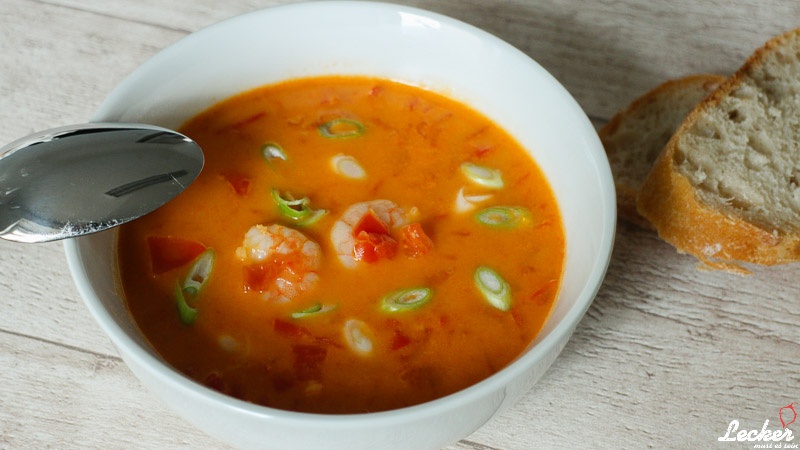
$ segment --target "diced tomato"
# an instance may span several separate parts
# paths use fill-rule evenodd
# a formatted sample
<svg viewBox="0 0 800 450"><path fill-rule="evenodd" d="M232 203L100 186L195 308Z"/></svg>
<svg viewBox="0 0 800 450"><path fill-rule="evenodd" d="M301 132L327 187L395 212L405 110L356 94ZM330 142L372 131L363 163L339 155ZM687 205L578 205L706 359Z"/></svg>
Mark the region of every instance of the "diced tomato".
<svg viewBox="0 0 800 450"><path fill-rule="evenodd" d="M402 242L404 251L406 255L412 258L416 258L426 254L433 248L433 242L426 234L420 223L412 223L402 228Z"/></svg>
<svg viewBox="0 0 800 450"><path fill-rule="evenodd" d="M204 245L198 242L191 240L169 236L147 236L147 243L150 256L152 272L155 274L161 274L173 269L184 265L192 261L206 249Z"/></svg>
<svg viewBox="0 0 800 450"><path fill-rule="evenodd" d="M479 158L483 157L492 150L493 150L493 147L487 146L480 146L474 151L474 155Z"/></svg>
<svg viewBox="0 0 800 450"><path fill-rule="evenodd" d="M395 330L393 338L391 344L391 350L398 350L407 346L411 343L411 338L405 334L398 330Z"/></svg>
<svg viewBox="0 0 800 450"><path fill-rule="evenodd" d="M358 261L370 262L375 262L383 258L392 258L396 253L397 241L387 234L371 233L363 231L355 237L354 252L354 258Z"/></svg>
<svg viewBox="0 0 800 450"><path fill-rule="evenodd" d="M396 253L396 249L398 244L396 240L390 236L388 225L381 220L372 210L369 210L356 225L353 229L353 236L355 240L354 247L354 258L358 261L371 262L375 262L383 258L392 258Z"/></svg>
<svg viewBox="0 0 800 450"><path fill-rule="evenodd" d="M240 196L244 196L248 194L250 190L251 183L250 179L246 176L241 174L235 173L226 173L222 175L228 182L233 189L236 194Z"/></svg>
<svg viewBox="0 0 800 450"><path fill-rule="evenodd" d="M389 235L389 226L381 220L371 208L360 220L353 229L353 236L357 237L363 232L374 234L382 234Z"/></svg>
<svg viewBox="0 0 800 450"><path fill-rule="evenodd" d="M217 372L211 372L205 377L204 384L208 387L221 393L225 393L226 389L226 385L221 375Z"/></svg>
<svg viewBox="0 0 800 450"><path fill-rule="evenodd" d="M322 364L325 360L327 355L327 348L315 345L293 345L292 349L294 357L294 362L293 367L298 381L319 380L322 378Z"/></svg>
<svg viewBox="0 0 800 450"><path fill-rule="evenodd" d="M273 388L278 392L282 392L287 390L294 386L295 383L294 378L288 370L284 373L280 373L274 374L270 377L272 382Z"/></svg>
<svg viewBox="0 0 800 450"><path fill-rule="evenodd" d="M542 296L542 294L553 288L557 286L557 280L551 279L545 283L538 289L530 295L530 299L535 302L539 302L546 301L548 297L546 296Z"/></svg>
<svg viewBox="0 0 800 450"><path fill-rule="evenodd" d="M231 128L238 129L255 122L267 114L264 112L259 112L231 125Z"/></svg>
<svg viewBox="0 0 800 450"><path fill-rule="evenodd" d="M311 332L305 327L280 319L276 318L273 322L273 329L278 333L284 336L296 338L300 338L306 336L311 336Z"/></svg>
<svg viewBox="0 0 800 450"><path fill-rule="evenodd" d="M407 383L412 387L420 389L432 389L440 385L442 381L441 376L435 367L431 365L413 366L413 365L402 371L399 376L401 380Z"/></svg>

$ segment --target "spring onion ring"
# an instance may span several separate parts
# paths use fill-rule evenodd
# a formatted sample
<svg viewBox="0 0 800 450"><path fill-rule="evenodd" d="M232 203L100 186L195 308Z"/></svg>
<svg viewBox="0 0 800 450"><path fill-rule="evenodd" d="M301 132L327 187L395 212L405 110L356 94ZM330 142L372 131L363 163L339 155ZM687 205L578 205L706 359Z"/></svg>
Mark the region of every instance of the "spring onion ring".
<svg viewBox="0 0 800 450"><path fill-rule="evenodd" d="M326 138L333 139L351 138L360 136L364 133L365 129L364 125L360 122L352 119L340 118L332 120L321 125L318 128L320 135Z"/></svg>
<svg viewBox="0 0 800 450"><path fill-rule="evenodd" d="M208 248L196 258L193 264L185 278L182 288L184 293L193 297L199 294L208 282L213 270L215 261L215 253L212 248Z"/></svg>
<svg viewBox="0 0 800 450"><path fill-rule="evenodd" d="M351 179L362 179L366 177L366 172L356 159L352 156L341 154L336 154L331 160L331 164L333 169L336 173Z"/></svg>
<svg viewBox="0 0 800 450"><path fill-rule="evenodd" d="M311 213L307 216L298 220L297 224L301 226L309 226L314 224L317 222L329 212L323 209L318 210L311 210Z"/></svg>
<svg viewBox="0 0 800 450"><path fill-rule="evenodd" d="M292 313L291 316L294 319L300 319L318 315L333 310L337 307L334 305L323 305L320 303L316 304L303 310Z"/></svg>
<svg viewBox="0 0 800 450"><path fill-rule="evenodd" d="M473 210L476 206L476 204L486 201L492 198L492 194L477 194L465 195L463 186L458 192L455 203L455 211L458 213L464 213Z"/></svg>
<svg viewBox="0 0 800 450"><path fill-rule="evenodd" d="M241 345L237 339L227 334L223 334L218 337L217 342L220 348L227 352L233 352L239 349Z"/></svg>
<svg viewBox="0 0 800 450"><path fill-rule="evenodd" d="M484 209L477 213L475 217L477 221L484 225L495 228L512 229L529 224L532 216L529 210L523 207L513 206L492 206Z"/></svg>
<svg viewBox="0 0 800 450"><path fill-rule="evenodd" d="M301 226L305 226L312 225L320 220L329 211L322 209L314 210L309 207L310 201L307 196L300 199L295 199L291 194L287 192L284 198L277 189L272 189L271 193L273 199L276 203L281 214L295 223Z"/></svg>
<svg viewBox="0 0 800 450"><path fill-rule="evenodd" d="M504 187L504 184L502 174L499 170L469 162L465 162L461 164L460 169L465 176L475 183L479 185L493 189L500 189Z"/></svg>
<svg viewBox="0 0 800 450"><path fill-rule="evenodd" d="M488 303L494 307L502 311L509 311L512 301L509 284L492 268L485 266L480 266L475 270L473 278L476 286Z"/></svg>
<svg viewBox="0 0 800 450"><path fill-rule="evenodd" d="M176 282L174 291L180 322L185 325L192 325L196 319L198 313L197 309L190 306L186 300L184 292L179 283Z"/></svg>
<svg viewBox="0 0 800 450"><path fill-rule="evenodd" d="M388 312L398 312L414 310L419 308L430 301L433 293L431 289L426 287L420 288L411 288L394 291L381 298L381 310Z"/></svg>
<svg viewBox="0 0 800 450"><path fill-rule="evenodd" d="M261 146L261 151L262 155L265 160L270 163L274 160L278 159L286 161L288 158L283 148L278 144L274 142L267 142Z"/></svg>
<svg viewBox="0 0 800 450"><path fill-rule="evenodd" d="M365 356L370 354L373 349L373 345L372 341L369 337L370 331L367 325L359 319L350 319L345 323L343 332L344 334L345 340L351 350L360 355Z"/></svg>

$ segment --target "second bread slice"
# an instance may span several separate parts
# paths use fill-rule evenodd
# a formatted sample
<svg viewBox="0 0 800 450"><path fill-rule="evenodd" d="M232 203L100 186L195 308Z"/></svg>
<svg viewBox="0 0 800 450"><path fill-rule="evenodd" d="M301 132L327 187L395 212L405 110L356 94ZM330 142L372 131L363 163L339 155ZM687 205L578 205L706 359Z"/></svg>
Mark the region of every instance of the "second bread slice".
<svg viewBox="0 0 800 450"><path fill-rule="evenodd" d="M702 74L666 81L635 100L625 109L619 112L598 132L607 154L616 185L618 209L620 218L649 229L651 225L639 215L636 209L636 201L642 184L658 156L677 128L691 110L710 94L725 80L723 76Z"/></svg>

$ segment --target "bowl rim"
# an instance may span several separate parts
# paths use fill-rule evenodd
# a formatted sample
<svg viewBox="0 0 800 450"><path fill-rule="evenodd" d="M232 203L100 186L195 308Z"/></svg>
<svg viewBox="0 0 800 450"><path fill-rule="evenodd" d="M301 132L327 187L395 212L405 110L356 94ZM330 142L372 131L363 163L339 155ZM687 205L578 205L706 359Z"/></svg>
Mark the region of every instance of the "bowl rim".
<svg viewBox="0 0 800 450"><path fill-rule="evenodd" d="M271 418L283 422L316 422L316 426L340 428L348 423L353 426L395 424L409 418L430 417L458 409L483 397L489 392L502 392L505 398L505 387L533 365L539 364L551 354L551 361L544 361L548 367L555 359L586 312L600 289L611 259L616 225L616 208L614 186L607 160L594 128L578 104L562 85L531 58L510 44L488 32L459 20L434 12L414 7L383 2L346 0L314 1L273 6L232 17L193 32L159 51L128 75L105 99L92 120L97 120L108 103L141 71L153 64L156 58L164 58L179 45L185 45L187 40L200 33L209 33L220 27L229 27L244 19L278 10L313 8L320 4L332 7L386 8L422 16L461 30L508 52L520 54L528 64L547 75L578 115L582 116L589 146L593 148L594 163L604 191L601 196L606 202L603 206L604 217L599 225L603 228L596 259L592 263L586 282L572 305L550 331L506 366L487 378L452 394L420 404L386 411L346 414L327 414L290 411L250 403L215 391L192 380L142 347L117 324L92 287L84 267L80 244L84 238L65 240L64 247L70 272L81 296L95 320L118 348L124 349L123 355L134 359L137 364L153 368L152 373L172 388L185 391L199 398L204 398L224 406L226 410L236 410L252 415Z"/></svg>

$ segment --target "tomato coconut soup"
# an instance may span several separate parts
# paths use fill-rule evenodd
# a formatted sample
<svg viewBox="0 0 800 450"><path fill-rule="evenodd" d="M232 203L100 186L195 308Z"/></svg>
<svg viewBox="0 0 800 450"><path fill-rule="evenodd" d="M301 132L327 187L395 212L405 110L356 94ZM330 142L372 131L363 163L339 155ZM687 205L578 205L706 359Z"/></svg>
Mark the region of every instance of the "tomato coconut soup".
<svg viewBox="0 0 800 450"><path fill-rule="evenodd" d="M360 413L396 409L442 397L485 379L514 360L539 332L553 305L562 276L565 247L563 227L553 193L531 156L501 128L467 106L420 88L378 79L355 77L327 77L296 80L251 90L219 103L188 122L181 131L198 142L206 153L206 166L198 179L173 201L149 215L121 227L117 244L121 282L128 307L141 331L168 363L198 382L236 398L276 408L314 413Z"/></svg>

